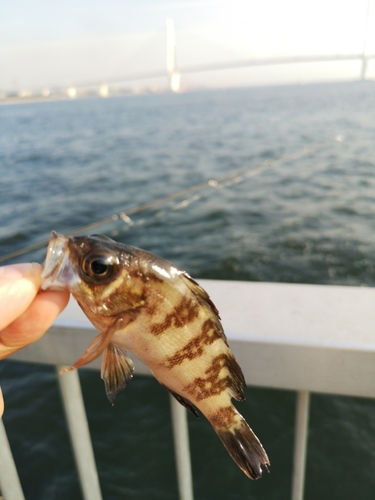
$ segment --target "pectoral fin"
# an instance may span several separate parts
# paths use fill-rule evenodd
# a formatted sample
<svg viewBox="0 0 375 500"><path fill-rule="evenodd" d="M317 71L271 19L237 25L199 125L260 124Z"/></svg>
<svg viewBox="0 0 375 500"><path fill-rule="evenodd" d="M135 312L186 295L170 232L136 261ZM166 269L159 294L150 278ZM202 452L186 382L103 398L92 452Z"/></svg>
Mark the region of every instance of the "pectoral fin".
<svg viewBox="0 0 375 500"><path fill-rule="evenodd" d="M101 378L104 380L106 393L109 400L113 405L118 393L125 389L126 386L133 376L134 366L132 361L127 354L127 352L120 347L112 343L109 343L103 353L101 369Z"/></svg>
<svg viewBox="0 0 375 500"><path fill-rule="evenodd" d="M126 323L125 324L124 318L121 317L112 325L104 331L98 334L89 345L86 350L82 355L71 367L62 369L59 374L62 374L68 372L83 366L96 359L105 349L111 340L114 333L124 327Z"/></svg>
<svg viewBox="0 0 375 500"><path fill-rule="evenodd" d="M103 351L106 347L110 341L113 333L112 331L98 334L90 344L86 350L83 354L71 367L62 369L59 374L62 374L71 371L87 364L97 358Z"/></svg>

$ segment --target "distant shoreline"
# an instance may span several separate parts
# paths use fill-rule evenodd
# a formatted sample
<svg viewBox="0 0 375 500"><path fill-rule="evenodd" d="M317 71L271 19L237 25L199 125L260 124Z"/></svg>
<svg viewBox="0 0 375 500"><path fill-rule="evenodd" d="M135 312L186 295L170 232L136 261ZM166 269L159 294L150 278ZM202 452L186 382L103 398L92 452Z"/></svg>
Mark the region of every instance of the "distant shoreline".
<svg viewBox="0 0 375 500"><path fill-rule="evenodd" d="M86 99L106 99L122 97L133 97L149 95L160 95L175 94L168 89L164 90L166 91L154 92L148 90L136 92L127 92L129 91L115 93L102 96L98 94L90 93L71 97L67 95L57 95L50 97L37 96L19 97L13 97L0 100L0 106L7 105L12 105L38 103L56 102L63 101L74 101ZM281 84L267 85L242 86L236 87L226 87L192 88L176 94L182 94L198 92L215 91L224 91L240 89L250 89L274 87L294 87L321 85L340 84L362 82L362 80L353 79L353 80L316 81L299 83L297 82ZM374 84L375 80L371 79L366 79L365 82Z"/></svg>

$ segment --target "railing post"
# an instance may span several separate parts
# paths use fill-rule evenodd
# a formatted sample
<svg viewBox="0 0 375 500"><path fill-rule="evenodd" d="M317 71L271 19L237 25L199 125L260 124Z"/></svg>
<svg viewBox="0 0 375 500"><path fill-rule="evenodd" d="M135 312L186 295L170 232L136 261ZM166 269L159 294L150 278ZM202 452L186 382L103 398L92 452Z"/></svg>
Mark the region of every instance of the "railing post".
<svg viewBox="0 0 375 500"><path fill-rule="evenodd" d="M2 418L0 418L0 487L4 500L25 500L15 464L6 433Z"/></svg>
<svg viewBox="0 0 375 500"><path fill-rule="evenodd" d="M102 498L92 445L81 389L78 372L77 370L73 370L58 376L58 379L67 420L76 462L83 496L85 500L102 500ZM58 365L57 369L58 373L64 367Z"/></svg>
<svg viewBox="0 0 375 500"><path fill-rule="evenodd" d="M179 492L179 500L193 500L193 489L190 452L188 428L187 415L186 409L178 403L174 397L170 396L171 409L175 451L177 472Z"/></svg>
<svg viewBox="0 0 375 500"><path fill-rule="evenodd" d="M308 391L297 391L296 412L295 432L294 455L292 491L292 500L303 500L307 450L308 429L309 411L309 405L310 395Z"/></svg>

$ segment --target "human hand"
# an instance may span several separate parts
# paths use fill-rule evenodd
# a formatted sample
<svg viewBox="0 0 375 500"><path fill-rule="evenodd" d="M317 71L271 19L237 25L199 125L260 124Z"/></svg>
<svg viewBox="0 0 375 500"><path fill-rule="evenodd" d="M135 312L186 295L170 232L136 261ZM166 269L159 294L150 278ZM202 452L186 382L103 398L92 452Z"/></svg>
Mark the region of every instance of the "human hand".
<svg viewBox="0 0 375 500"><path fill-rule="evenodd" d="M0 359L4 358L33 342L39 339L48 329L59 314L67 305L69 298L69 291L39 291L41 282L42 266L36 263L27 263L0 267ZM3 412L3 399L0 390L0 418Z"/></svg>

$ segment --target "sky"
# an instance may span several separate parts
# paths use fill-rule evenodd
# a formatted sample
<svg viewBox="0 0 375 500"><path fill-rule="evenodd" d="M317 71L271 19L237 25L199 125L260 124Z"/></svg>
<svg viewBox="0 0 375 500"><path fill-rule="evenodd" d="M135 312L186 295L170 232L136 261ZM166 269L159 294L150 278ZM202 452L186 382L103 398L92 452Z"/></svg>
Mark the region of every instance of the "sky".
<svg viewBox="0 0 375 500"><path fill-rule="evenodd" d="M180 67L266 57L284 57L300 55L363 53L368 0L183 0L179 1L147 0L23 0L0 0L0 90L6 91L60 85L76 85L82 82L103 82L134 73L164 70L166 63L166 50L165 19L172 18L175 24L177 62ZM182 80L189 86L224 87L355 79L359 74L361 64L357 61L345 62L321 63L228 70L195 74L182 74ZM369 13L366 52L375 54L375 0L369 0ZM375 79L375 60L368 65L368 76Z"/></svg>

